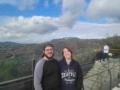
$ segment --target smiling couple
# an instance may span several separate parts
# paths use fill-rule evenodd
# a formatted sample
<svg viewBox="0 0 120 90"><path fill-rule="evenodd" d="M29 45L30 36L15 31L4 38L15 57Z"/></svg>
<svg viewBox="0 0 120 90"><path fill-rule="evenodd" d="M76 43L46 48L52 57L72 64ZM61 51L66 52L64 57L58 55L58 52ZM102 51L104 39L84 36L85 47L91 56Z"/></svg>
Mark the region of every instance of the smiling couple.
<svg viewBox="0 0 120 90"><path fill-rule="evenodd" d="M34 86L35 90L82 90L83 82L83 77L81 68L78 62L77 61L73 59L73 54L70 48L66 47L63 48L62 53L63 58L58 62L55 58L54 60L54 46L52 44L48 44L44 46L43 50L42 57L37 63L35 67L34 76Z"/></svg>

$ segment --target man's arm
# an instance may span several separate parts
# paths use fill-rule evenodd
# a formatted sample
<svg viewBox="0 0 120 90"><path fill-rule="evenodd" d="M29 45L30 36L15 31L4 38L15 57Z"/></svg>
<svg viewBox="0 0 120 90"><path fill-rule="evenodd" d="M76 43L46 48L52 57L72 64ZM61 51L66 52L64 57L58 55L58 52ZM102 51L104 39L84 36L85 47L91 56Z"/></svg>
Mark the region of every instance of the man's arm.
<svg viewBox="0 0 120 90"><path fill-rule="evenodd" d="M43 90L42 87L41 82L43 74L43 67L45 60L41 60L36 64L34 72L34 86L35 90Z"/></svg>

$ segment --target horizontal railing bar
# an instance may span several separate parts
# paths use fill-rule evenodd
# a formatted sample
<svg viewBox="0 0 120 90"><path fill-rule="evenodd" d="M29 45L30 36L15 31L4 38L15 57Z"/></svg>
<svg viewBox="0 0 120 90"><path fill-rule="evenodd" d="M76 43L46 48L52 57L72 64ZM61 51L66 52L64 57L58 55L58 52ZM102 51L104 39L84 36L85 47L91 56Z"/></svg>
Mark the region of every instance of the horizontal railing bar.
<svg viewBox="0 0 120 90"><path fill-rule="evenodd" d="M33 78L33 75L30 75L26 76L15 79L7 81L0 82L0 86L6 85L10 84L14 82L17 82L25 80L32 78Z"/></svg>
<svg viewBox="0 0 120 90"><path fill-rule="evenodd" d="M120 49L109 49L112 50L116 50L117 51L118 50L119 52Z"/></svg>

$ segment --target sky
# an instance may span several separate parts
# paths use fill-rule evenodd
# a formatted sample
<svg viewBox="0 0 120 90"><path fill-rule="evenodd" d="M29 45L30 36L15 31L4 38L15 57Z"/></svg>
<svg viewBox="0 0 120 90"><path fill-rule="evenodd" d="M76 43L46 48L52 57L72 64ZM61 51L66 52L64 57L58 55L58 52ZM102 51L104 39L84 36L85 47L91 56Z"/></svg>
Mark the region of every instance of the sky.
<svg viewBox="0 0 120 90"><path fill-rule="evenodd" d="M105 38L111 36L117 35L120 36L120 10L119 3L120 5L120 0L0 0L0 42L4 42L8 41L22 43L40 43L48 41L55 39L67 37L75 37L83 39L98 39Z"/></svg>

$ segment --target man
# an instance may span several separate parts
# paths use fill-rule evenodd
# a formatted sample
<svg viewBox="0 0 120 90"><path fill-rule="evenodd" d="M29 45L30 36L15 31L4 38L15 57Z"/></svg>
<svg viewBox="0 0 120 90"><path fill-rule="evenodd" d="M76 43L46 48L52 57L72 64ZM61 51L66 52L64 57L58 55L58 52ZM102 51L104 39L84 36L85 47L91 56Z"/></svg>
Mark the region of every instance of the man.
<svg viewBox="0 0 120 90"><path fill-rule="evenodd" d="M109 54L108 56L109 52L109 46L108 45L104 45L103 50L103 60L106 61L110 60L109 59ZM106 59L107 59L108 60L106 60Z"/></svg>
<svg viewBox="0 0 120 90"><path fill-rule="evenodd" d="M49 44L47 45L43 48L43 52L42 59L38 61L38 62L35 67L34 76L34 86L35 90L60 90L60 74L58 62L53 58L54 54L53 45Z"/></svg>

